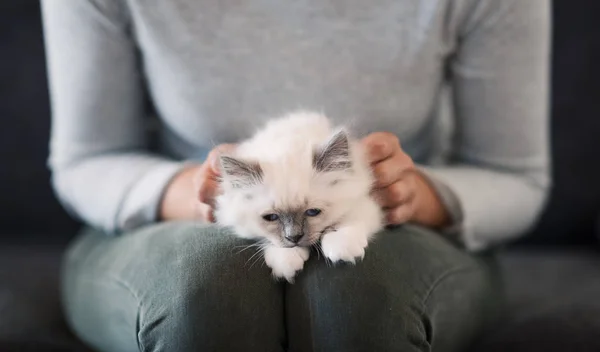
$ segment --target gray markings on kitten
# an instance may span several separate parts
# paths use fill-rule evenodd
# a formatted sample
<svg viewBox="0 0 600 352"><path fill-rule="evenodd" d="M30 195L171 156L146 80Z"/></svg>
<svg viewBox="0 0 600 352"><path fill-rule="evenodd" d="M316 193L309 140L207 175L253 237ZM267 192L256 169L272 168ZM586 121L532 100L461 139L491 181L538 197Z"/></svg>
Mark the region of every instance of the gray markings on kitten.
<svg viewBox="0 0 600 352"><path fill-rule="evenodd" d="M261 183L263 179L263 171L258 163L242 161L228 156L221 156L220 161L222 170L228 180L234 188L243 188Z"/></svg>
<svg viewBox="0 0 600 352"><path fill-rule="evenodd" d="M302 237L306 235L305 231L307 230L306 226L306 216L303 208L302 208L285 211L280 213L281 225L282 223L284 238L290 241L290 242L297 243Z"/></svg>
<svg viewBox="0 0 600 352"><path fill-rule="evenodd" d="M313 158L313 166L318 172L341 171L349 170L352 166L349 148L349 141L347 133L343 130L338 132L321 148L314 153Z"/></svg>

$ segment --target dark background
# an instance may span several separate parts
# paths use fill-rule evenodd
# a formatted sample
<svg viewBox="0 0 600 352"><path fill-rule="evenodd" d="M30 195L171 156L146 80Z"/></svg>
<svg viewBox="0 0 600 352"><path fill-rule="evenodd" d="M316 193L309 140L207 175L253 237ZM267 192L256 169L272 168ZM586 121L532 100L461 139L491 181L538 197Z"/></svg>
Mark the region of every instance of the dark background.
<svg viewBox="0 0 600 352"><path fill-rule="evenodd" d="M76 232L78 224L69 217L56 200L50 186L50 175L46 165L50 115L42 33L38 0L20 0L0 3L0 161L0 239L4 242L21 242L52 243L66 240ZM599 229L600 189L600 76L600 0L563 0L554 2L554 40L552 78L551 123L554 185L550 201L536 230L520 242L539 242L559 244L594 242Z"/></svg>
<svg viewBox="0 0 600 352"><path fill-rule="evenodd" d="M56 200L50 185L50 175L46 163L48 152L48 139L50 124L50 112L41 22L39 10L39 2L34 0L0 1L0 196L0 238L6 241L19 241L52 242L64 240L75 233L77 229L77 223L70 219Z"/></svg>

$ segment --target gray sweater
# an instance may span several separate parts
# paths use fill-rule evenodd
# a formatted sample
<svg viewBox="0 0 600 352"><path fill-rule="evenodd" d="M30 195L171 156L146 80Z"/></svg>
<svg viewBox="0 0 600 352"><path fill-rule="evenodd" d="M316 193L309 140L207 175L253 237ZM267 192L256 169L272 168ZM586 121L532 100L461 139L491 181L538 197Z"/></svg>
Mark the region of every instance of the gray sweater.
<svg viewBox="0 0 600 352"><path fill-rule="evenodd" d="M478 250L519 235L534 223L544 204L549 184L548 130L549 2L545 0L308 0L286 1L263 0L231 1L173 0L42 0L53 116L49 162L55 191L65 206L89 224L115 234L157 221L157 208L168 181L191 159L201 160L213 145L247 138L267 118L298 108L322 110L336 122L349 123L360 136L373 131L389 131L398 135L404 148L428 175L454 218L454 226L448 232L459 237L468 248ZM440 140L441 93L446 85L450 88L451 135L446 162L431 164Z"/></svg>

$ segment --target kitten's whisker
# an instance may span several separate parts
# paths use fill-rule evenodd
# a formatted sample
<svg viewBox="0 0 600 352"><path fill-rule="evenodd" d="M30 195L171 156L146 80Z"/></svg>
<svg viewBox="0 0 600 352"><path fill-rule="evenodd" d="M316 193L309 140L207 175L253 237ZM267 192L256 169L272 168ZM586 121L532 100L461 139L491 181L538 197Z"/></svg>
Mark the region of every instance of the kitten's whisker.
<svg viewBox="0 0 600 352"><path fill-rule="evenodd" d="M249 268L250 269L261 259L263 258L264 251L269 245L270 244L265 241L257 241L259 242L255 243L256 253L255 253L246 261L245 266L254 259Z"/></svg>
<svg viewBox="0 0 600 352"><path fill-rule="evenodd" d="M316 243L317 249L319 253L320 251L323 255L324 260L327 266L330 267L332 266L332 262L326 257L322 247L322 245L320 241Z"/></svg>
<svg viewBox="0 0 600 352"><path fill-rule="evenodd" d="M264 250L260 249L252 256L256 258L255 259L254 262L251 264L249 270L259 261L264 258L262 257L263 251ZM256 255L259 254L258 256Z"/></svg>
<svg viewBox="0 0 600 352"><path fill-rule="evenodd" d="M253 259L254 259L258 254L259 258L261 257L259 255L262 254L263 249L259 249L249 258L248 258L245 264L245 266Z"/></svg>
<svg viewBox="0 0 600 352"><path fill-rule="evenodd" d="M323 250L321 242L320 241L316 243L317 247L317 252L323 255L324 260L327 262L328 259L326 257Z"/></svg>
<svg viewBox="0 0 600 352"><path fill-rule="evenodd" d="M244 245L234 246L233 249L242 248L241 250L234 254L238 255L243 252L251 248L260 248L261 244L261 243L257 242L259 243L255 243L248 245Z"/></svg>
<svg viewBox="0 0 600 352"><path fill-rule="evenodd" d="M319 260L321 255L321 250L319 242L317 242L319 241L315 242L312 246L314 249L315 247L317 254Z"/></svg>

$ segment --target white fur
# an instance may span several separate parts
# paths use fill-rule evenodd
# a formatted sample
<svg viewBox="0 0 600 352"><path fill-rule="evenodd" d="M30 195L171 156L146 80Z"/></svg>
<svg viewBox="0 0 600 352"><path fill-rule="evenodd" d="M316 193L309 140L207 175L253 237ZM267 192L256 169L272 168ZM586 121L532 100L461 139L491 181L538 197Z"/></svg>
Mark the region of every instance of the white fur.
<svg viewBox="0 0 600 352"><path fill-rule="evenodd" d="M296 272L302 270L304 263L310 256L309 249L305 247L284 248L275 246L269 246L264 251L264 258L266 263L272 270L273 276L280 278L284 278L289 282L293 282Z"/></svg>
<svg viewBox="0 0 600 352"><path fill-rule="evenodd" d="M262 171L261 182L246 188L235 188L227 175L223 175L222 192L216 199L217 207L215 213L217 222L224 226L232 227L239 236L247 238L265 238L270 243L264 252L266 262L275 277L284 278L291 282L296 272L302 269L304 261L309 257L309 250L303 247L283 248L285 242L272 231L273 224L266 224L260 215L274 210L297 207L316 208L322 209L322 214L310 219L310 234L300 246L314 246L320 239L324 255L333 262L342 261L354 263L357 258L362 258L370 239L382 226L382 211L370 195L373 179L362 149L356 141L350 138L351 171L339 171L317 172L313 165L313 155L315 150L326 143L340 129L332 127L328 118L321 114L310 112L296 112L270 121L251 138L241 143L232 156L237 159L257 163ZM334 224L336 229L321 235L320 231Z"/></svg>

